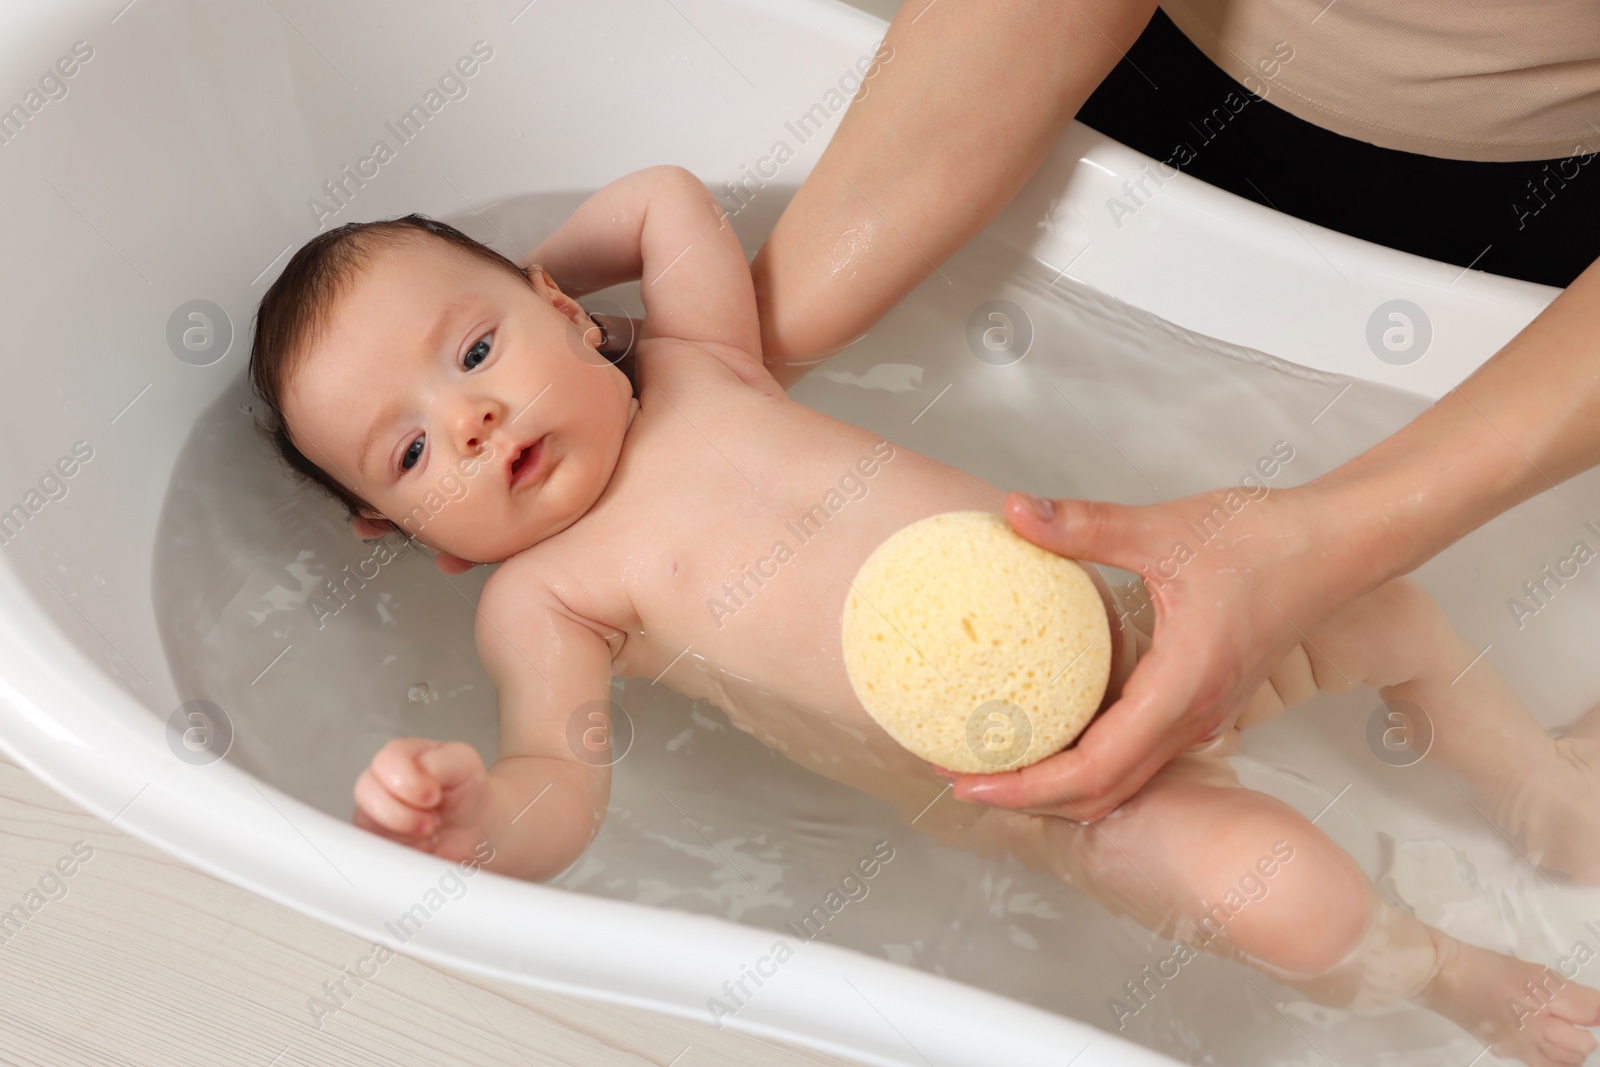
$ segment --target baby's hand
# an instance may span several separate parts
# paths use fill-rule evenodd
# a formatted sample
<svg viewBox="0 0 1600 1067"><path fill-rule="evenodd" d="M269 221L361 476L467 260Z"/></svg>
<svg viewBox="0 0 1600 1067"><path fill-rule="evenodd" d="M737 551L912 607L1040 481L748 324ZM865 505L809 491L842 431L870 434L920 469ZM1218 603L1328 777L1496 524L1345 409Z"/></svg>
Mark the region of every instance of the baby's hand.
<svg viewBox="0 0 1600 1067"><path fill-rule="evenodd" d="M422 738L406 738L390 741L377 753L354 787L356 826L458 863L474 855L484 838L483 825L489 780L482 758L473 747L461 742L444 742Z"/></svg>

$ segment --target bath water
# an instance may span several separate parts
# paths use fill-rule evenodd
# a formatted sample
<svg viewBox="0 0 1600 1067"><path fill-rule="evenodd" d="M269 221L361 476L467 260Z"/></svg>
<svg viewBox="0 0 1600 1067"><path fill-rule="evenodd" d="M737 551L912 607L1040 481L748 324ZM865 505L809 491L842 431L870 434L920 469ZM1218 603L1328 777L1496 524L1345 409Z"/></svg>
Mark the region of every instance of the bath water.
<svg viewBox="0 0 1600 1067"><path fill-rule="evenodd" d="M631 723L631 745L615 768L609 816L594 844L553 883L569 890L705 914L769 929L804 953L803 929L820 939L960 980L1115 1030L1114 999L1173 947L1036 871L936 841L959 836L961 816L936 782L885 798L871 797L793 763L827 761L814 731L849 729L823 713L802 718L758 687L689 654L669 678L617 680L612 695ZM793 388L795 399L1001 486L1141 504L1250 479L1272 491L1315 478L1397 429L1427 405L1423 399L1199 336L1099 294L979 237L860 340ZM154 581L163 643L179 690L222 706L236 727L231 761L335 817L350 818L352 783L385 740L406 734L465 740L495 758L495 695L473 649L473 609L488 569L446 579L419 552L389 553L353 539L337 507L291 480L252 430L257 413L242 379L202 416L175 468L158 533ZM1378 697L1364 691L1318 701L1249 733L1237 765L1244 780L1311 815L1393 896L1450 933L1535 960L1560 956L1583 920L1600 914L1600 896L1546 885L1431 764L1399 768L1379 760L1364 740ZM1587 475L1496 520L1423 568L1418 577L1550 728L1573 721L1600 696L1600 680L1581 674L1600 604L1587 576L1520 621L1506 605L1544 565L1569 553L1586 520L1600 518L1600 485ZM1405 1007L1351 1024L1253 972L1203 956L1188 963L1124 1024L1123 1034L1196 1064L1469 1061L1478 1048L1442 1020ZM995 325L1029 341L1022 355L970 342ZM853 775L903 758L858 739ZM869 881L852 874L881 841L893 852ZM837 912L825 905L842 884L860 887ZM1359 323L1348 340L1357 358L1367 358ZM606 294L638 313L636 290ZM828 921L796 925L822 905Z"/></svg>

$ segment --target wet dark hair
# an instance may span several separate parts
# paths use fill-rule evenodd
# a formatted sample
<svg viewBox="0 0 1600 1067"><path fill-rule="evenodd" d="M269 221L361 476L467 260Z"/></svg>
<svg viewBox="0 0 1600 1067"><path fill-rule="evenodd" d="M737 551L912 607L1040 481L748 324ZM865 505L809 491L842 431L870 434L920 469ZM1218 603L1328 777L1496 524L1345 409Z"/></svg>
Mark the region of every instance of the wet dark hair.
<svg viewBox="0 0 1600 1067"><path fill-rule="evenodd" d="M264 295L257 310L249 366L252 389L264 408L256 427L294 475L340 502L353 520L363 507L378 511L305 453L291 439L282 406L287 387L327 324L335 304L378 253L407 238L421 235L442 241L500 270L507 271L532 288L530 275L506 256L447 224L415 213L394 219L348 223L313 237L296 252Z"/></svg>

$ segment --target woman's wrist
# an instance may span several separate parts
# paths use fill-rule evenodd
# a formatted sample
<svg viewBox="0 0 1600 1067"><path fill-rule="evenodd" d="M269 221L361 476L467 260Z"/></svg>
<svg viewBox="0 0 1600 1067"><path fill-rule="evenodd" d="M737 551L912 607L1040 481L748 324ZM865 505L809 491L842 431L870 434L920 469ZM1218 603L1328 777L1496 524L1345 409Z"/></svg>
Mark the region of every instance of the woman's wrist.
<svg viewBox="0 0 1600 1067"><path fill-rule="evenodd" d="M1405 575L1494 516L1553 485L1507 436L1514 426L1498 427L1483 409L1458 388L1397 433L1301 489L1319 520L1338 532L1342 552L1359 556L1350 566L1363 577L1355 596L1390 578Z"/></svg>
<svg viewBox="0 0 1600 1067"><path fill-rule="evenodd" d="M1598 261L1502 350L1407 426L1303 489L1368 557L1359 569L1384 579L1404 574L1497 515L1595 465L1600 454L1600 298L1600 265Z"/></svg>
<svg viewBox="0 0 1600 1067"><path fill-rule="evenodd" d="M1382 479L1369 476L1338 478L1326 477L1282 491L1283 503L1292 509L1292 520L1305 532L1304 566L1313 571L1308 581L1339 604L1368 592L1389 579L1412 569L1419 552L1423 560L1433 553L1416 543L1417 526L1393 521L1384 500L1389 489Z"/></svg>

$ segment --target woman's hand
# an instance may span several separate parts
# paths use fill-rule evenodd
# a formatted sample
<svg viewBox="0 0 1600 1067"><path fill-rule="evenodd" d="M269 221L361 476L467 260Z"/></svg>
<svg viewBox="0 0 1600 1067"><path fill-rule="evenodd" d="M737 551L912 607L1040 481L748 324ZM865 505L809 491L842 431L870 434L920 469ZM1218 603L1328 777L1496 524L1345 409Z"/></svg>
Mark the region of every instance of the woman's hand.
<svg viewBox="0 0 1600 1067"><path fill-rule="evenodd" d="M1188 747L1217 736L1232 726L1252 694L1306 631L1381 580L1350 530L1325 517L1333 514L1325 490L1307 488L1269 491L1251 500L1243 488L1215 491L1143 508L1072 500L1042 501L1042 518L1025 494L1013 493L1006 499L1005 514L1017 534L1053 552L1131 570L1144 578L1157 616L1150 649L1136 666L1119 697L1070 748L1017 772L959 775L953 790L955 798L1015 809L1073 811L1084 821L1102 818L1139 789L1161 766Z"/></svg>

